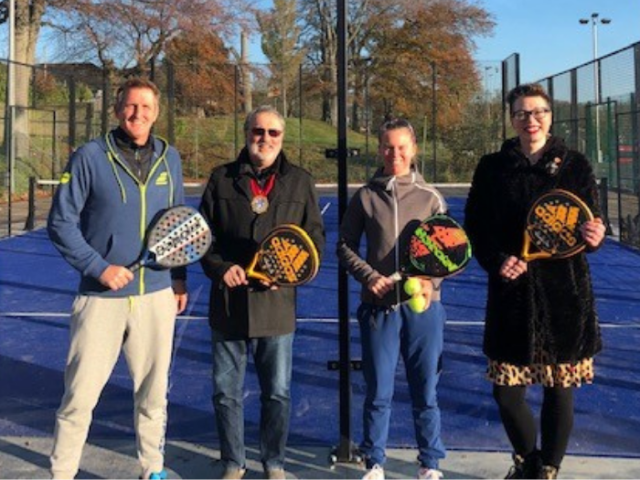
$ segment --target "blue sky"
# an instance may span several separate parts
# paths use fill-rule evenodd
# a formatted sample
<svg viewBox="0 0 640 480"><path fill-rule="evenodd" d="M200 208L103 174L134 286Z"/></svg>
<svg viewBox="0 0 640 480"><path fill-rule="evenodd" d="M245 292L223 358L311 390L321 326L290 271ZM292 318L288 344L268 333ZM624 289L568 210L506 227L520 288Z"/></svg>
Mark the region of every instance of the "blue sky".
<svg viewBox="0 0 640 480"><path fill-rule="evenodd" d="M479 4L493 15L496 25L493 37L475 39L478 47L475 57L480 62L499 62L513 53L520 53L521 81L536 81L593 60L592 24L583 25L578 22L580 18L590 19L592 13L597 12L601 18L611 18L611 24L597 26L599 57L623 48L640 40L640 0L478 0L474 3ZM252 38L251 61L264 62L266 58L260 53L259 38ZM268 8L273 3L269 0L258 0L258 4Z"/></svg>
<svg viewBox="0 0 640 480"><path fill-rule="evenodd" d="M521 81L535 81L593 60L592 24L583 25L578 22L580 18L590 19L592 13L599 13L600 18L611 18L611 23L607 25L599 24L597 28L598 46L598 56L600 57L625 47L640 40L640 0L485 0L483 4L485 9L493 14L496 24L494 37L477 39L478 48L476 58L483 61L501 60L513 53L520 53Z"/></svg>
<svg viewBox="0 0 640 480"><path fill-rule="evenodd" d="M611 18L611 24L598 26L598 55L602 56L640 41L640 0L468 0L478 3L493 15L496 25L493 37L475 39L478 47L475 57L478 61L496 63L514 53L519 53L521 61L521 81L532 81L556 74L592 60L593 54L591 24L581 25L578 20L583 17L589 19L593 12L599 13L601 18ZM255 34L251 39L250 60L262 63L266 61L260 50L260 39ZM6 23L0 30L0 56L7 56ZM39 61L46 60L53 52L47 50L47 42L44 38L38 49ZM268 9L272 0L255 0L256 4Z"/></svg>

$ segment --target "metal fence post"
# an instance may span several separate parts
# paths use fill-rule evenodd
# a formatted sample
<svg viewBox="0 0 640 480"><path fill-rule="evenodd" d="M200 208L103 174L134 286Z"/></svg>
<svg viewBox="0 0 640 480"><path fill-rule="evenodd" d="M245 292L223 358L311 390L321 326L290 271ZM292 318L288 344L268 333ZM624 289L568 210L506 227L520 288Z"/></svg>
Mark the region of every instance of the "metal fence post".
<svg viewBox="0 0 640 480"><path fill-rule="evenodd" d="M612 235L613 231L609 220L608 205L608 193L609 189L607 177L602 177L598 183L599 187L600 206L602 215L605 222L606 228L606 235Z"/></svg>
<svg viewBox="0 0 640 480"><path fill-rule="evenodd" d="M29 179L28 202L28 212L27 217L24 228L25 230L30 231L35 228L35 197L36 181L36 177L32 176Z"/></svg>

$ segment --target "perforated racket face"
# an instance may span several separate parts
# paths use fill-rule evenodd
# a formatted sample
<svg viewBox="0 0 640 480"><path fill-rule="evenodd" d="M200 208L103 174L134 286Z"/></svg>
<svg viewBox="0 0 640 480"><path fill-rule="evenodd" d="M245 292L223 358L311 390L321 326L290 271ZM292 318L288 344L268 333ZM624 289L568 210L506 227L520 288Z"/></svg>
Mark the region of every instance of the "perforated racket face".
<svg viewBox="0 0 640 480"><path fill-rule="evenodd" d="M472 256L471 244L463 228L451 217L444 215L437 215L427 219L416 228L410 240L409 253L409 260L412 266L420 272L428 276L441 278L457 273L466 267Z"/></svg>
<svg viewBox="0 0 640 480"><path fill-rule="evenodd" d="M284 225L276 228L263 240L260 249L257 270L271 279L273 283L285 286L297 286L311 281L317 273L319 266L318 254L314 244L305 231L294 225Z"/></svg>
<svg viewBox="0 0 640 480"><path fill-rule="evenodd" d="M155 254L155 263L161 266L169 268L187 265L199 260L208 250L212 241L210 229L206 221L198 211L192 207L186 206L178 206L169 209L161 216L149 232L148 239L148 250Z"/></svg>
<svg viewBox="0 0 640 480"><path fill-rule="evenodd" d="M533 245L540 250L551 254L553 258L562 258L570 256L582 250L585 246L579 227L585 222L594 218L592 213L588 207L582 200L572 193L564 190L556 189L541 196L532 206L527 217L527 231Z"/></svg>

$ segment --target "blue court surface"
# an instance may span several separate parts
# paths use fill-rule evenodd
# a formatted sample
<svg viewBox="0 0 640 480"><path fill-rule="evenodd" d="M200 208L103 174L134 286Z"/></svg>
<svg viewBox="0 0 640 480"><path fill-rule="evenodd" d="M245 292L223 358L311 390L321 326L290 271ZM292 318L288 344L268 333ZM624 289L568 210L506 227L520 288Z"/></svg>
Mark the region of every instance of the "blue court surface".
<svg viewBox="0 0 640 480"><path fill-rule="evenodd" d="M44 230L0 241L0 436L52 436L55 412L63 392L63 373L68 342L68 314L76 290L77 276L52 247ZM576 416L569 454L640 457L640 288L640 253L608 239L603 248L590 256L605 347L596 360L595 384L576 391ZM485 360L481 350L486 277L475 262L462 274L446 281L443 296L448 315L445 337L444 369L439 389L445 443L450 450L510 451L498 417L488 381L484 380ZM337 198L323 197L328 245L320 273L312 283L299 289L299 320L294 355L293 402L290 445L335 445L339 439L338 372L327 371L327 361L338 359L337 262L334 251L337 234ZM190 306L177 323L171 384L168 438L216 446L217 442L212 405L210 338L206 318L209 283L198 265L189 267ZM120 360L96 410L89 439L133 437L131 384L124 360ZM414 447L409 396L401 363L398 371L389 447ZM250 365L245 392L247 441L256 444L259 416L259 388ZM363 384L361 373L354 371L352 420L354 441L360 439ZM353 358L359 358L358 326L351 322ZM453 215L461 218L464 198L449 199ZM352 316L357 307L359 286L352 282L350 296ZM537 408L541 394L536 386L529 393Z"/></svg>

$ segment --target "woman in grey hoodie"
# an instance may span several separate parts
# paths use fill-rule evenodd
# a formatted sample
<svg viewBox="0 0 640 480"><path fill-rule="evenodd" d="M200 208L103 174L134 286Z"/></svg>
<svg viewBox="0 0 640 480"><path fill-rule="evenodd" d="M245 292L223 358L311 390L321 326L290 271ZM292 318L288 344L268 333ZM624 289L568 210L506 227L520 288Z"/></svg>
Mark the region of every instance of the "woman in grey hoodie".
<svg viewBox="0 0 640 480"><path fill-rule="evenodd" d="M399 284L389 277L401 268L411 234L419 222L432 215L447 212L446 204L437 190L428 185L412 164L418 150L415 133L410 123L402 118L384 122L379 131L379 153L385 163L367 184L358 190L351 200L341 225L337 251L340 261L352 276L362 284L361 303L357 314L361 332L363 371L366 384L366 393L363 411L364 438L360 446L366 460L367 472L363 478L367 480L383 480L385 456L394 387L394 377L399 354L403 357L410 391L420 463L418 478L436 479L442 476L438 468L439 460L445 456L445 450L440 434L441 424L436 389L440 374L445 314L440 298L440 280L422 282L432 299L427 311L418 313L409 308L407 295ZM359 251L361 237L365 234L367 249L364 258Z"/></svg>

